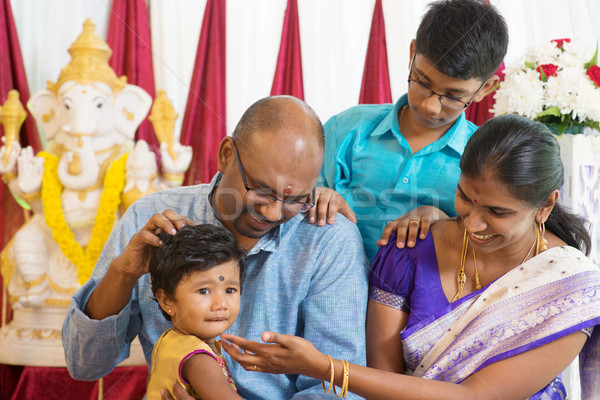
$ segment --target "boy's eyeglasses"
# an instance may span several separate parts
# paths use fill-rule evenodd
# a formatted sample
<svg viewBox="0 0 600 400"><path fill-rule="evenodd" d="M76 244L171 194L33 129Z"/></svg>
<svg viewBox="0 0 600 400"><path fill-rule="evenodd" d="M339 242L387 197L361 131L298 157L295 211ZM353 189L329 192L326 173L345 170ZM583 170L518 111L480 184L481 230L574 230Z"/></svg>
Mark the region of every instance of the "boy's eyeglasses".
<svg viewBox="0 0 600 400"><path fill-rule="evenodd" d="M412 58L409 71L408 88L423 98L427 98L433 95L438 96L441 105L453 110L462 110L468 107L476 95L480 92L486 82L484 81L477 91L471 97L467 102L465 102L455 97L447 95L438 94L425 85L425 84L418 80L410 78L412 74L413 65L416 54L416 52Z"/></svg>
<svg viewBox="0 0 600 400"><path fill-rule="evenodd" d="M240 158L238 149L234 139L232 140L234 145L238 166L242 181L246 190L245 195L246 198L256 204L267 205L278 201L282 203L284 209L293 213L304 213L314 207L315 192L315 188L313 186L312 195L306 198L307 201L298 201L285 199L281 199L271 194L273 190L267 189L253 189L248 186L242 163Z"/></svg>

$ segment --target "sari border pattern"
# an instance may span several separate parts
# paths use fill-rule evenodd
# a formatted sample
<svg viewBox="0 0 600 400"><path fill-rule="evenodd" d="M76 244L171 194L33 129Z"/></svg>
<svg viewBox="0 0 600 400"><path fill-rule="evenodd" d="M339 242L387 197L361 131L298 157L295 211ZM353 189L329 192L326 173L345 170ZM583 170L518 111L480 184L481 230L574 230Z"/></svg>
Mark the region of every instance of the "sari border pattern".
<svg viewBox="0 0 600 400"><path fill-rule="evenodd" d="M402 311L409 312L410 308L408 300L401 296L388 292L375 287L370 287L369 292L369 299L389 307Z"/></svg>

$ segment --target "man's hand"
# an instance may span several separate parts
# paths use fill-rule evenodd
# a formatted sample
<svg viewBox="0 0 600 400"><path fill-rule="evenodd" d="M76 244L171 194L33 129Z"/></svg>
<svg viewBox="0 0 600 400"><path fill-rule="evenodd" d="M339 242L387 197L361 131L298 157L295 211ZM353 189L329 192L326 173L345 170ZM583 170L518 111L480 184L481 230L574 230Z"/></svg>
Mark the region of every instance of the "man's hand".
<svg viewBox="0 0 600 400"><path fill-rule="evenodd" d="M309 222L313 223L317 222L318 226L324 226L326 222L332 225L335 221L337 213L339 212L352 222L357 223L356 215L342 196L332 189L325 187L317 187L315 197L315 206L309 210Z"/></svg>
<svg viewBox="0 0 600 400"><path fill-rule="evenodd" d="M162 213L156 213L149 219L144 227L131 238L123 253L116 258L113 262L121 273L130 276L136 280L148 271L149 258L152 247L160 247L162 243L157 235L161 232L166 232L173 235L182 227L186 225L195 225L192 221L185 217L183 217L171 210L167 210Z"/></svg>
<svg viewBox="0 0 600 400"><path fill-rule="evenodd" d="M175 396L176 397L172 397L168 390L164 389L162 390L161 395L161 400L194 400L194 398L188 394L184 388L176 381L175 381L173 385L172 390Z"/></svg>
<svg viewBox="0 0 600 400"><path fill-rule="evenodd" d="M377 246L383 246L387 244L390 237L393 233L397 233L397 248L403 248L405 244L410 248L414 247L418 232L421 240L425 238L431 225L435 222L440 220L449 218L444 212L437 208L432 206L420 206L401 217L395 220L388 222L383 231L381 239L376 242Z"/></svg>
<svg viewBox="0 0 600 400"><path fill-rule="evenodd" d="M138 279L144 274L148 272L148 266L151 248L163 245L157 235L162 231L172 234L185 225L194 225L192 221L179 215L170 209L160 214L154 214L147 222L140 231L133 235L122 254L113 259L105 275L90 296L85 308L85 314L92 319L101 320L113 315L117 315L128 303Z"/></svg>

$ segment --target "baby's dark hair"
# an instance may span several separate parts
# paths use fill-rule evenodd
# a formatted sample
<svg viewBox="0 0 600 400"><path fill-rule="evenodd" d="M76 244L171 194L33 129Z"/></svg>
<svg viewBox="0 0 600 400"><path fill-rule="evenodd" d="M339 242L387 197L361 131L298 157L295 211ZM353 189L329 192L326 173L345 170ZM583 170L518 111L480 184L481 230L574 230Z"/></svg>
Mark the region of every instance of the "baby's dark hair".
<svg viewBox="0 0 600 400"><path fill-rule="evenodd" d="M184 226L173 236L162 231L158 236L163 242L162 246L153 248L150 255L149 266L153 293L155 297L158 289L162 289L168 297L173 298L176 289L181 279L196 271L204 271L230 261L238 261L240 276L240 285L242 285L245 277L246 267L243 261L244 251L239 247L233 235L225 229L215 225L206 224L191 226ZM167 320L171 320L170 316L161 307L161 311Z"/></svg>
<svg viewBox="0 0 600 400"><path fill-rule="evenodd" d="M454 78L465 80L476 78L483 82L492 76L499 66L507 51L508 39L508 31L506 23L495 7L482 1L474 0L442 0L431 3L418 28L415 41L417 54L422 54L441 72Z"/></svg>

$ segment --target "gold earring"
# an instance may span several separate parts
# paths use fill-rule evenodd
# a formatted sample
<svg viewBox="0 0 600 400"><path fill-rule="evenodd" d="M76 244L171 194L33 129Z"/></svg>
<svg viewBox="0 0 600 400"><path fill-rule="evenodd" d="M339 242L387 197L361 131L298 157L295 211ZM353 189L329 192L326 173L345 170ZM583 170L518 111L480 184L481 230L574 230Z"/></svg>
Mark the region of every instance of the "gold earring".
<svg viewBox="0 0 600 400"><path fill-rule="evenodd" d="M544 236L545 232L545 222L539 222L540 238L540 250L543 251L547 250L548 248L548 242L545 238Z"/></svg>

